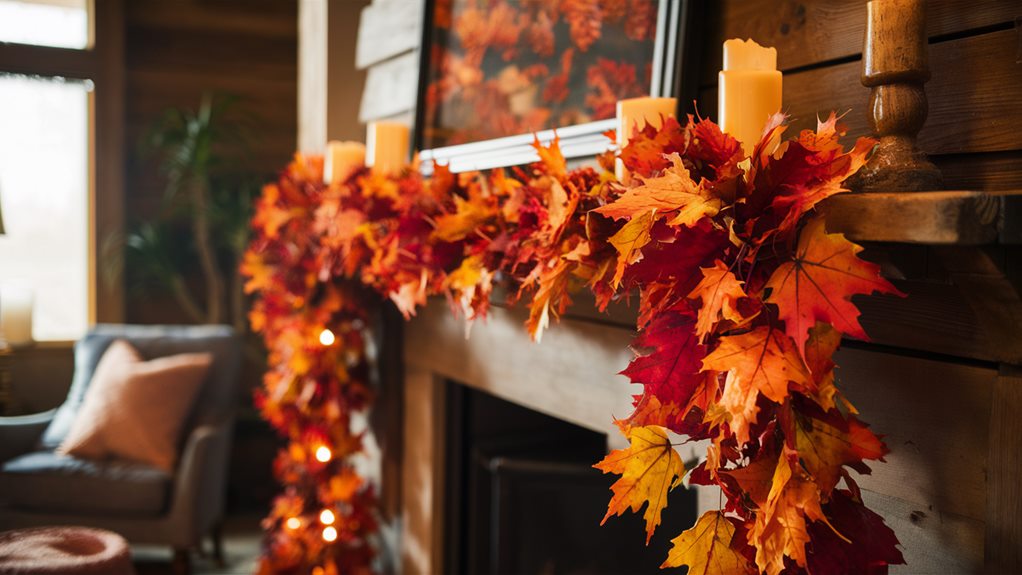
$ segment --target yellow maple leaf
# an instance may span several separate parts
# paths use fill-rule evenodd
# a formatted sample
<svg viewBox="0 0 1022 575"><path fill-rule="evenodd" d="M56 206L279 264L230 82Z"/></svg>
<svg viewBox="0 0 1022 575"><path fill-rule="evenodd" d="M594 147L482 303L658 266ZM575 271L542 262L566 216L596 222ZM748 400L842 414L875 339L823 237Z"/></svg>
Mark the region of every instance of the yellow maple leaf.
<svg viewBox="0 0 1022 575"><path fill-rule="evenodd" d="M613 451L593 467L608 473L614 473L622 476L610 487L614 494L608 506L608 511L601 524L614 515L622 515L629 507L632 512L638 512L644 504L648 504L643 515L646 522L647 543L661 520L661 512L667 505L668 492L680 484L685 472L684 464L672 445L666 429L659 426L631 427L624 433L631 443L628 448Z"/></svg>
<svg viewBox="0 0 1022 575"><path fill-rule="evenodd" d="M752 571L751 566L742 554L730 547L736 528L720 511L709 511L701 516L695 525L672 540L672 548L661 568L688 566L688 575L736 575Z"/></svg>
<svg viewBox="0 0 1022 575"><path fill-rule="evenodd" d="M654 220L655 209L633 218L612 236L608 239L609 243L615 247L619 254L616 271L612 283L612 287L617 288L620 284L624 271L627 266L640 260L642 255L641 251L643 247L649 243L651 239L650 231Z"/></svg>

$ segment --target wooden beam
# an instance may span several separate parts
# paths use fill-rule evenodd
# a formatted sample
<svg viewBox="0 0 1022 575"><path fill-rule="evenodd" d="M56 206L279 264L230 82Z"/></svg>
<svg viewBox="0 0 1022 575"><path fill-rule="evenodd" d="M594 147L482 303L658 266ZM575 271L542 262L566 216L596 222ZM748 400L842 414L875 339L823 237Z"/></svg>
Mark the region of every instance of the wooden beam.
<svg viewBox="0 0 1022 575"><path fill-rule="evenodd" d="M328 5L326 0L300 0L299 6L298 119L298 149L303 152L318 153L324 149L327 139L327 95Z"/></svg>
<svg viewBox="0 0 1022 575"><path fill-rule="evenodd" d="M1003 226L1002 215L1015 212L1015 205L1022 200L1022 190L996 192L955 191L895 193L844 194L830 198L823 204L829 232L843 232L854 241L892 242L935 245L979 245L998 242Z"/></svg>
<svg viewBox="0 0 1022 575"><path fill-rule="evenodd" d="M444 455L443 445L445 413L443 381L428 369L407 365L405 376L404 450L402 480L401 563L403 575L443 573L443 565Z"/></svg>

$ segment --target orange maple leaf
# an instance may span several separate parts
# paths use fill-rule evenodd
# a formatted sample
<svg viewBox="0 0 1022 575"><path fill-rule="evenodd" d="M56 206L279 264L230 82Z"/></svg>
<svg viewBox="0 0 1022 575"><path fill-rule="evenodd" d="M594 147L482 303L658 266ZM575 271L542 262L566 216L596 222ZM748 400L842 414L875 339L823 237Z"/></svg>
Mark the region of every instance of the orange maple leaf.
<svg viewBox="0 0 1022 575"><path fill-rule="evenodd" d="M737 307L738 300L746 296L741 283L721 260L715 260L713 267L701 268L703 278L687 297L691 299L700 299L702 304L699 310L696 325L696 334L702 343L720 318L738 323L744 319Z"/></svg>
<svg viewBox="0 0 1022 575"><path fill-rule="evenodd" d="M797 413L793 414L795 430L795 444L802 464L818 485L822 493L828 493L835 487L842 475L842 465L851 464L861 471L869 471L861 462L866 459L881 460L889 450L879 438L863 423L852 415L846 420L835 411L830 413L831 422Z"/></svg>
<svg viewBox="0 0 1022 575"><path fill-rule="evenodd" d="M805 567L806 563L805 544L810 541L808 526L810 521L827 521L821 507L820 493L817 486L801 470L793 471L790 461L794 454L786 447L776 466L767 500L755 517L754 523L749 533L749 540L756 548L756 562L759 570L770 575L777 575L784 569L785 557L791 558L798 566Z"/></svg>
<svg viewBox="0 0 1022 575"><path fill-rule="evenodd" d="M776 452L772 454L761 454L744 467L720 471L720 475L726 475L734 479L742 490L759 509L765 507L773 484L773 480L777 465L777 456Z"/></svg>
<svg viewBox="0 0 1022 575"><path fill-rule="evenodd" d="M619 286L626 267L640 260L642 256L642 248L650 242L651 238L650 232L654 221L655 209L635 217L629 221L616 233L608 239L609 243L615 247L619 254L616 271L611 283L615 289Z"/></svg>
<svg viewBox="0 0 1022 575"><path fill-rule="evenodd" d="M537 342L541 341L543 333L549 325L551 315L557 320L571 302L568 292L570 272L577 265L573 262L559 258L553 263L543 266L533 282L537 283L538 287L530 303L530 314L525 326L533 340ZM528 286L523 283L523 288Z"/></svg>
<svg viewBox="0 0 1022 575"><path fill-rule="evenodd" d="M458 196L453 196L456 208L455 213L442 215L436 218L436 226L432 234L433 238L443 241L452 242L463 239L474 231L496 213L496 209L482 198L473 198L466 200Z"/></svg>
<svg viewBox="0 0 1022 575"><path fill-rule="evenodd" d="M753 572L752 567L743 555L731 546L736 529L734 524L719 511L709 511L701 516L695 525L672 540L672 548L660 568L688 566L689 575L733 575Z"/></svg>
<svg viewBox="0 0 1022 575"><path fill-rule="evenodd" d="M654 209L662 213L676 212L668 224L673 225L682 225L690 227L703 217L716 215L721 207L720 199L714 197L693 180L677 152L666 157L671 161L671 165L658 176L646 178L638 177L643 183L629 189L614 202L596 209L596 212L615 219L631 218L640 213L644 213Z"/></svg>
<svg viewBox="0 0 1022 575"><path fill-rule="evenodd" d="M532 147L536 150L541 162L545 168L548 175L555 179L563 179L567 173L567 168L566 161L559 147L559 137L555 136L548 146L544 146L540 141L536 135Z"/></svg>
<svg viewBox="0 0 1022 575"><path fill-rule="evenodd" d="M801 232L797 248L792 260L779 266L770 277L766 285L771 291L766 301L777 304L779 318L784 321L787 334L795 341L800 352L805 356L805 343L809 336L808 330L819 322L829 323L840 332L864 340L869 339L858 321L859 311L850 298L857 294L882 293L904 295L880 275L879 266L856 257L862 247L847 240L843 234L829 234L825 231L823 218L819 217L810 221Z"/></svg>
<svg viewBox="0 0 1022 575"><path fill-rule="evenodd" d="M674 450L666 429L658 426L631 427L624 432L630 442L630 447L613 451L593 467L605 472L622 475L611 487L614 494L608 506L608 511L600 525L613 515L622 515L629 507L632 512L638 512L644 504L648 504L643 516L646 522L647 543L661 520L661 512L667 505L667 493L680 484L685 472L683 463L678 453Z"/></svg>
<svg viewBox="0 0 1022 575"><path fill-rule="evenodd" d="M782 403L788 394L789 381L803 387L809 384L811 377L790 338L783 333L769 326L761 326L744 334L722 337L717 348L703 359L703 371L711 370L728 373L719 405L730 415L731 428L741 445L749 441L749 428L755 423L757 411L756 402L760 393L775 402Z"/></svg>
<svg viewBox="0 0 1022 575"><path fill-rule="evenodd" d="M809 332L809 337L805 345L805 358L806 364L812 376L815 387L810 395L820 406L824 411L828 411L836 406L835 399L839 394L834 382L834 370L835 364L832 358L841 343L841 334L827 323L817 323ZM852 413L856 412L845 399L845 405L849 407Z"/></svg>

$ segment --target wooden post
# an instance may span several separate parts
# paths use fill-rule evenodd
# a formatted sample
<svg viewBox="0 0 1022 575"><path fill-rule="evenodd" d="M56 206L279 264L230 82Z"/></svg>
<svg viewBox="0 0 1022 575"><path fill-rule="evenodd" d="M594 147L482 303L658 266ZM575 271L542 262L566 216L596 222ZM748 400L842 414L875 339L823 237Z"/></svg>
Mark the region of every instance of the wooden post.
<svg viewBox="0 0 1022 575"><path fill-rule="evenodd" d="M927 60L927 42L924 0L871 0L867 5L867 23L863 53L862 85L871 88L868 118L880 142L876 153L850 184L855 191L869 192L916 191L939 190L942 186L942 178L939 171L916 146L916 137L926 120L928 108L924 87L930 76Z"/></svg>

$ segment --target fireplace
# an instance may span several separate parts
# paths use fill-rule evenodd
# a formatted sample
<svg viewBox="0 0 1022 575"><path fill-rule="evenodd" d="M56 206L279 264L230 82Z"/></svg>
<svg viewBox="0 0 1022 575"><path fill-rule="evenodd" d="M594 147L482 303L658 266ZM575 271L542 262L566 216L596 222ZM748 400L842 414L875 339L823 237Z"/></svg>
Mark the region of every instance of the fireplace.
<svg viewBox="0 0 1022 575"><path fill-rule="evenodd" d="M443 572L450 574L655 573L670 544L668 534L677 534L695 522L695 497L691 492L675 491L661 527L647 549L643 543L643 518L634 514L611 518L602 528L600 524L614 479L591 467L607 453L606 436L454 382L444 382L447 410L444 447L446 455L445 518L443 529Z"/></svg>
<svg viewBox="0 0 1022 575"><path fill-rule="evenodd" d="M526 311L497 308L465 338L465 325L439 299L422 308L417 318L403 327L402 441L395 467L400 485L383 486L399 500L385 503L395 514L400 531L396 549L404 573L655 573L667 552L671 539L695 523L695 511L718 505L718 493L707 489L673 491L661 525L647 549L642 513L611 518L601 527L616 476L604 475L591 467L609 451L628 445L612 421L632 413L631 395L640 391L618 374L634 355L629 349L632 329L565 318L545 334L542 346L530 341L523 327ZM690 443L679 448L683 460L691 467L706 446Z"/></svg>

